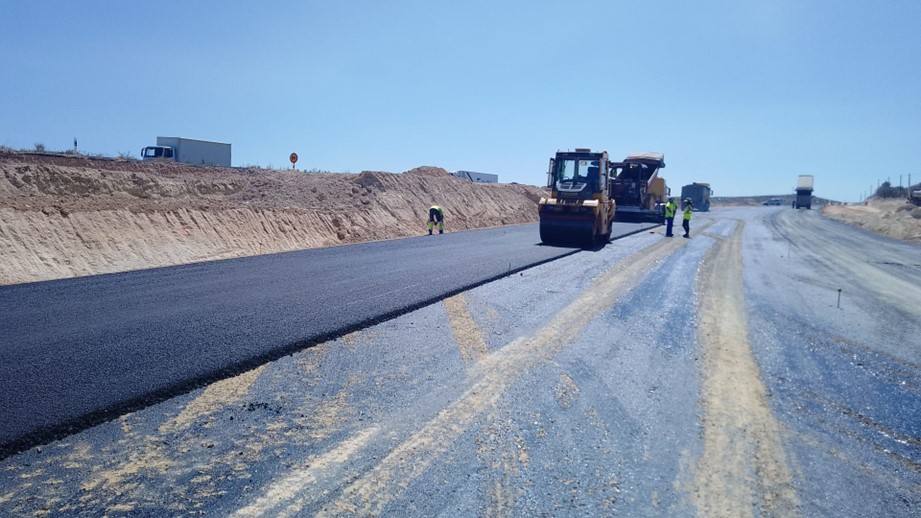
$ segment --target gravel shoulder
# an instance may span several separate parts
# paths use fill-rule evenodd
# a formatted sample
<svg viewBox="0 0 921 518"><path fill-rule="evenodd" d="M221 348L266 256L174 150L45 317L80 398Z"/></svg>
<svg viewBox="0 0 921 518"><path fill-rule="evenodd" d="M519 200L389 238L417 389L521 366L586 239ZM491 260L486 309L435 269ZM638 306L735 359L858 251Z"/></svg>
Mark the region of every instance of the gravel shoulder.
<svg viewBox="0 0 921 518"><path fill-rule="evenodd" d="M749 337L778 419L784 424L784 438L804 516L908 516L921 506L921 344L920 292L921 280L921 248L823 218L814 212L783 209L756 209L734 213L748 224L743 249L747 311L751 329ZM840 309L837 302L838 289L842 289Z"/></svg>

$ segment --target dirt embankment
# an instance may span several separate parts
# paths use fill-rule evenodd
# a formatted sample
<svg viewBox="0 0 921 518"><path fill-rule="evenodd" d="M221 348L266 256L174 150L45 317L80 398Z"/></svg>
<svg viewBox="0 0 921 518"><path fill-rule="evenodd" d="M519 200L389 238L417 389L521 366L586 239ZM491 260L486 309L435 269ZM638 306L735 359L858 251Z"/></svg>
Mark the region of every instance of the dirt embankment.
<svg viewBox="0 0 921 518"><path fill-rule="evenodd" d="M823 209L823 214L831 218L895 238L915 242L921 243L921 208L910 204L901 199L880 199L872 198L867 205L842 205L828 206Z"/></svg>
<svg viewBox="0 0 921 518"><path fill-rule="evenodd" d="M539 189L531 186L474 184L448 175L442 168L424 167L398 174L379 172L311 174L291 171L198 167L142 162L0 153L0 284L6 284L144 268L423 234L429 206L435 202L444 208L448 231L536 221Z"/></svg>

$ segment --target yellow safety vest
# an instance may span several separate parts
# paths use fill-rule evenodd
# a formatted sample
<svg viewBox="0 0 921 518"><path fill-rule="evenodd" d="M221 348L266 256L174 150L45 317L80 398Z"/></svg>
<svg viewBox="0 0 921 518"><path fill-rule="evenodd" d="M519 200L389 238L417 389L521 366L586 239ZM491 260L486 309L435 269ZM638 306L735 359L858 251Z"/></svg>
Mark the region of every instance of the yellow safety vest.
<svg viewBox="0 0 921 518"><path fill-rule="evenodd" d="M677 207L674 203L670 202L666 204L665 209L665 217L668 218L673 218L675 215Z"/></svg>
<svg viewBox="0 0 921 518"><path fill-rule="evenodd" d="M686 207L683 213L683 218L686 222L691 220L692 211L690 207Z"/></svg>

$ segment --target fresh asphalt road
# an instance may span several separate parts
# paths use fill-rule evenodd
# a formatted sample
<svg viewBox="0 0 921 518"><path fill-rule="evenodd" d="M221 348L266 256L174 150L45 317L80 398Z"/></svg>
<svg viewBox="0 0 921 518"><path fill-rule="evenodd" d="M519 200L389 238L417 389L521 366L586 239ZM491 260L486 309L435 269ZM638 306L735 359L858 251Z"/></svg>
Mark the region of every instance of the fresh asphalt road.
<svg viewBox="0 0 921 518"><path fill-rule="evenodd" d="M93 423L109 416L291 352L313 342L431 302L446 295L529 266L571 254L573 249L539 245L537 226L532 224L284 253L106 275L0 287L0 455L43 439ZM617 223L612 234L617 238L652 226L647 224Z"/></svg>
<svg viewBox="0 0 921 518"><path fill-rule="evenodd" d="M0 461L0 516L175 516L192 514L214 516L917 516L921 503L921 319L921 248L875 236L822 218L814 211L756 207L694 215L691 240L663 238L661 228L616 241L613 245L560 258L323 343ZM843 288L841 307L837 308L837 288Z"/></svg>

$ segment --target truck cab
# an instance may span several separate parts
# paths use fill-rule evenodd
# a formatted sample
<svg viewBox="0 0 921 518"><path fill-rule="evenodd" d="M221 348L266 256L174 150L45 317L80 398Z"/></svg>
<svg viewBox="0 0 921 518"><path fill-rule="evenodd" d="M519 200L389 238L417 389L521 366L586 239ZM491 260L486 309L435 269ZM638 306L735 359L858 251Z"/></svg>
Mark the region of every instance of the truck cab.
<svg viewBox="0 0 921 518"><path fill-rule="evenodd" d="M793 208L798 209L802 208L811 209L814 185L814 177L811 175L798 175L797 184L795 191L796 195L793 204Z"/></svg>
<svg viewBox="0 0 921 518"><path fill-rule="evenodd" d="M710 205L710 198L712 194L712 190L708 183L694 182L693 183L682 187L681 194L682 204L685 199L690 199L692 204L693 210L704 212L709 211Z"/></svg>
<svg viewBox="0 0 921 518"><path fill-rule="evenodd" d="M143 148L141 155L143 160L155 160L160 159L175 160L175 153L172 147L166 146L148 146Z"/></svg>

